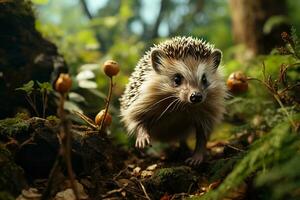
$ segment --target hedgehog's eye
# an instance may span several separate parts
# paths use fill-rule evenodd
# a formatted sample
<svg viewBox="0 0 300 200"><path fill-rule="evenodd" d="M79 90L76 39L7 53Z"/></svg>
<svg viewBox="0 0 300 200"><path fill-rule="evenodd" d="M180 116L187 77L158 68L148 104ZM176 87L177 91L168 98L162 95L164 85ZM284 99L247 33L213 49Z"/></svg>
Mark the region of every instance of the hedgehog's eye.
<svg viewBox="0 0 300 200"><path fill-rule="evenodd" d="M207 87L208 83L207 79L205 74L203 74L201 80L201 81L203 85L203 86Z"/></svg>
<svg viewBox="0 0 300 200"><path fill-rule="evenodd" d="M180 74L175 74L174 78L174 82L175 86L176 87L180 85L182 81L182 75Z"/></svg>

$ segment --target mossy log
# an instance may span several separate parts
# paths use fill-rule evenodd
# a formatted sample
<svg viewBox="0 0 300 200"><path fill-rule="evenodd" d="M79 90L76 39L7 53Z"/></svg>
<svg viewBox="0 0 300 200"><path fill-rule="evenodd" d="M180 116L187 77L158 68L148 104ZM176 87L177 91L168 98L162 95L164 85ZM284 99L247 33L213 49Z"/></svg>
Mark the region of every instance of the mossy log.
<svg viewBox="0 0 300 200"><path fill-rule="evenodd" d="M11 160L15 160L14 165L19 166L23 169L27 180L31 182L36 179L48 178L51 169L58 154L59 146L59 142L57 134L59 133L59 119L52 117L45 119L35 117L33 118L27 118L22 115L15 118L8 118L0 121L0 142L6 151L12 153ZM111 143L111 140L105 136L101 136L86 126L73 126L71 130L73 135L72 150L72 164L77 177L84 176L90 176L92 184L95 186L91 192L92 193L100 193L103 189L102 184L102 180L124 168L123 160L116 159L124 153ZM8 190L14 192L13 194L20 192L21 187L16 187ZM19 181L18 177L13 177L14 181L18 182ZM63 172L65 172L63 167Z"/></svg>

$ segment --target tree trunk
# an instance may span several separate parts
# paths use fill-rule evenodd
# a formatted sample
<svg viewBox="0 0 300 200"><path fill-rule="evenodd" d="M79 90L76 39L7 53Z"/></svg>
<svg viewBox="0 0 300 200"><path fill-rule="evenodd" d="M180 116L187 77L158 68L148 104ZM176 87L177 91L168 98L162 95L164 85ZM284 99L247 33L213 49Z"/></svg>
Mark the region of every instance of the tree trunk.
<svg viewBox="0 0 300 200"><path fill-rule="evenodd" d="M21 108L27 108L31 110L28 104L25 100L25 95L19 91L14 90L30 80L36 80L40 82L50 81L52 71L54 80L59 72L66 72L68 69L63 57L58 53L57 48L54 44L42 37L42 35L35 29L35 17L32 9L32 5L30 1L21 0L7 1L0 1L0 23L1 27L0 32L0 119L11 116Z"/></svg>
<svg viewBox="0 0 300 200"><path fill-rule="evenodd" d="M278 0L230 0L230 7L232 15L233 35L235 42L244 44L249 52L253 55L268 53L276 46L283 45L280 37L280 33L284 31L289 31L289 26L285 23L276 24L269 33L265 33L263 30L265 23L270 17L275 16L286 16L286 0L276 1Z"/></svg>

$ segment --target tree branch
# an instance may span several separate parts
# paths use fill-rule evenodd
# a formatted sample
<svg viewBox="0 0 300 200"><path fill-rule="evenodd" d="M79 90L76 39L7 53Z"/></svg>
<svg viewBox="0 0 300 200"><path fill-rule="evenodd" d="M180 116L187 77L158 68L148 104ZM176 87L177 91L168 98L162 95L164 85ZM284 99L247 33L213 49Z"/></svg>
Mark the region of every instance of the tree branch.
<svg viewBox="0 0 300 200"><path fill-rule="evenodd" d="M168 1L164 0L162 0L161 3L160 10L158 16L150 33L149 38L150 39L152 39L158 37L158 33L159 25L160 25L162 20L164 16L164 11L166 10Z"/></svg>
<svg viewBox="0 0 300 200"><path fill-rule="evenodd" d="M102 52L106 52L107 50L107 48L105 44L106 44L105 41L98 32L96 28L94 28L95 36L97 40L100 45L99 51L100 50ZM85 0L80 0L80 1L83 11L88 18L89 20L93 20L94 18L94 17L89 10L87 4Z"/></svg>

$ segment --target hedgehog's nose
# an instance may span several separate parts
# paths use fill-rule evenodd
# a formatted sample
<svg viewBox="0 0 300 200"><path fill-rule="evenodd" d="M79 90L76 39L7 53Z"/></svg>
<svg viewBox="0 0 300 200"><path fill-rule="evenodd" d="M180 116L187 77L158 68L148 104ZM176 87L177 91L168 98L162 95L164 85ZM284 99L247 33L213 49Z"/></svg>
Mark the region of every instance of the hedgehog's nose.
<svg viewBox="0 0 300 200"><path fill-rule="evenodd" d="M199 92L193 92L190 97L190 101L193 103L197 103L202 101L202 97L203 98L201 93Z"/></svg>

